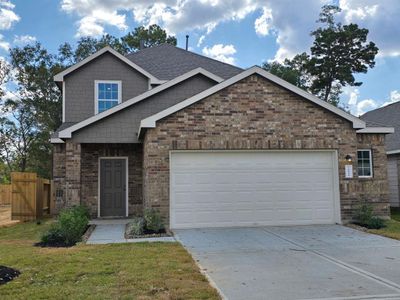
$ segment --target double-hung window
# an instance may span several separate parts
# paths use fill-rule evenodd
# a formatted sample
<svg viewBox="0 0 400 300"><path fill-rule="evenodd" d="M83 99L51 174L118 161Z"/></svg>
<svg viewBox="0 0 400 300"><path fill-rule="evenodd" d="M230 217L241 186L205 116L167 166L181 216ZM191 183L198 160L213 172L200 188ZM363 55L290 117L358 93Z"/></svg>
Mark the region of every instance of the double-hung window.
<svg viewBox="0 0 400 300"><path fill-rule="evenodd" d="M364 178L368 178L373 176L372 155L372 151L369 149L363 149L357 151L358 173L358 177Z"/></svg>
<svg viewBox="0 0 400 300"><path fill-rule="evenodd" d="M117 105L121 102L121 81L95 81L95 112L96 114L100 113Z"/></svg>

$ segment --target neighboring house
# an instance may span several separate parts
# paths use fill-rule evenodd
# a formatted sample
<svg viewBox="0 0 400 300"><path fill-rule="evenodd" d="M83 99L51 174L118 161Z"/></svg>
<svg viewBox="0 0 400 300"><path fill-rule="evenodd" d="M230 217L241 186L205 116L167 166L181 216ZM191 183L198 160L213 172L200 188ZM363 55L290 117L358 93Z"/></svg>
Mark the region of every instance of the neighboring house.
<svg viewBox="0 0 400 300"><path fill-rule="evenodd" d="M392 134L387 135L386 142L386 150L388 161L388 175L389 189L390 205L394 207L400 207L400 101L392 104L370 111L360 117L369 124L376 126L392 126L396 131ZM385 125L376 125L378 124L387 124Z"/></svg>
<svg viewBox="0 0 400 300"><path fill-rule="evenodd" d="M56 189L57 207L81 204L89 207L93 217L122 217L141 214L144 208L155 208L161 213L170 228L269 225L323 224L349 222L360 204L366 202L373 205L377 214L388 217L389 211L385 134L393 132L392 128L377 126L367 127L364 121L337 108L257 67L245 70L168 45L161 45L124 56L107 47L54 77L63 92L63 124L51 139L54 146L53 176ZM347 169L349 179L345 175L346 164L354 166L353 171Z"/></svg>

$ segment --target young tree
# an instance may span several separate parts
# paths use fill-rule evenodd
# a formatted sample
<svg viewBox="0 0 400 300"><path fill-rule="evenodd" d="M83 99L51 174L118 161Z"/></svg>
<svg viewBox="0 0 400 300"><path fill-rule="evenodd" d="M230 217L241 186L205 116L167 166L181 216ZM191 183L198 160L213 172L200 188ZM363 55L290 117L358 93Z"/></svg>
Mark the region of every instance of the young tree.
<svg viewBox="0 0 400 300"><path fill-rule="evenodd" d="M22 172L27 171L32 150L35 142L38 138L38 133L35 121L34 113L30 110L30 106L22 100L12 100L10 99L5 101L2 107L2 115L6 115L0 118L0 160L6 162L10 171L17 170Z"/></svg>
<svg viewBox="0 0 400 300"><path fill-rule="evenodd" d="M360 86L363 82L356 82L353 74L358 73L367 73L368 67L373 68L375 64L375 57L379 50L373 42L367 42L368 29L363 28L359 28L357 24L342 25L340 22L335 23L335 15L341 11L339 7L331 5L324 5L318 21L324 25L311 33L315 39L311 49L311 58L307 69L310 74L315 77L310 88L313 93L319 95L322 99L337 106L342 86Z"/></svg>
<svg viewBox="0 0 400 300"><path fill-rule="evenodd" d="M121 40L122 44L127 48L127 52L133 52L139 50L141 42L143 43L143 47L147 48L161 44L166 43L171 44L175 46L177 43L177 39L173 36L167 35L166 31L158 25L154 24L146 28L144 26L140 26L134 29L135 30L122 37Z"/></svg>
<svg viewBox="0 0 400 300"><path fill-rule="evenodd" d="M269 62L264 63L262 67L266 70L275 75L294 85L306 90L309 88L311 79L308 73L307 69L307 65L309 62L309 55L305 53L296 55L293 59L286 59L281 63L275 61Z"/></svg>
<svg viewBox="0 0 400 300"><path fill-rule="evenodd" d="M366 73L369 68L373 68L375 64L374 59L379 50L373 42L367 42L368 30L363 28L359 28L357 24L342 25L340 22L335 22L335 15L341 11L339 7L332 5L324 5L321 11L320 18L316 21L324 25L311 33L314 38L313 44L310 50L311 56L304 53L295 56L292 60L286 59L282 64L277 62L268 63L263 65L265 69L291 83L316 95L325 101L337 106L339 102L339 97L342 91L342 87L347 85L354 86L360 86L363 82L356 82L354 76L357 73Z"/></svg>

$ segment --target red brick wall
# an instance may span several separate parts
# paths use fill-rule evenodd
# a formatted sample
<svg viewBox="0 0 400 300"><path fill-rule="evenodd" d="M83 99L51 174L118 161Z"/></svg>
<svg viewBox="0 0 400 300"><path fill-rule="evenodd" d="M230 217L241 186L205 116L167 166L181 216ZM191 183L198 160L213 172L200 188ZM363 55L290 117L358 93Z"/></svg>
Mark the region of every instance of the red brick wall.
<svg viewBox="0 0 400 300"><path fill-rule="evenodd" d="M157 122L157 128L147 130L144 139L144 205L158 208L168 223L169 213L169 151L177 149L182 150L212 150L285 149L337 149L339 157L339 172L342 218L343 222L350 220L357 205L365 200L374 204L381 215L388 215L388 203L384 151L384 135L370 135L366 136L357 134L350 122L284 89L257 75L253 75L198 102L180 111ZM367 148L372 146L376 170L374 179L355 179L349 180L344 178L344 164L346 155L350 155L356 160L358 147ZM356 178L356 161L354 167L354 174Z"/></svg>

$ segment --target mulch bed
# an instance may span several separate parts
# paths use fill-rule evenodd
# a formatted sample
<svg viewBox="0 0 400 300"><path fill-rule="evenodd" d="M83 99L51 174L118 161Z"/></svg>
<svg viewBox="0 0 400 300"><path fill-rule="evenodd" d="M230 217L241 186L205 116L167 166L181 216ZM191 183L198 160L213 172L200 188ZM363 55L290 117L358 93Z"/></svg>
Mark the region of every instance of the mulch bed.
<svg viewBox="0 0 400 300"><path fill-rule="evenodd" d="M164 230L157 233L156 233L152 231L148 231L146 230L143 235L130 235L126 229L125 234L125 238L128 239L145 238L165 237L169 237L173 235L168 232L167 232Z"/></svg>
<svg viewBox="0 0 400 300"><path fill-rule="evenodd" d="M11 281L20 275L20 271L19 271L15 269L0 265L0 285L4 284Z"/></svg>

